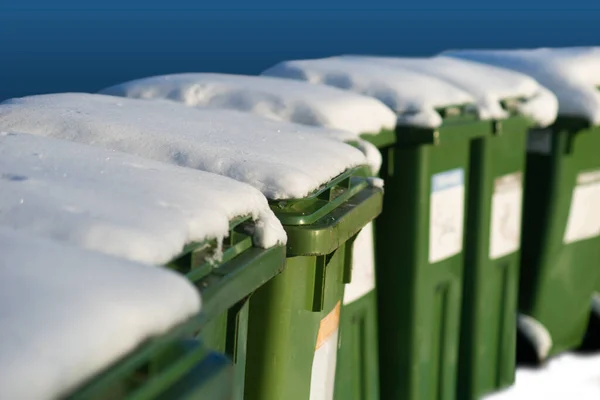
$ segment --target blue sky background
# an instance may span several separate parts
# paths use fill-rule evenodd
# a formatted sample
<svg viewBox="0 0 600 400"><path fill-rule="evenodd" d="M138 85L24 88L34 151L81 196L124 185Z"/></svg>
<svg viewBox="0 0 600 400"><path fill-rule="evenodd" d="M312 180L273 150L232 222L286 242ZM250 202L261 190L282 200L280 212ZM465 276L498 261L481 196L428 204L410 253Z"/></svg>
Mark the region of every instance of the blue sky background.
<svg viewBox="0 0 600 400"><path fill-rule="evenodd" d="M544 11L536 10L541 4L511 0L502 3L465 1L453 2L450 10L447 2L431 1L396 5L383 1L361 2L321 1L311 0L300 3L265 1L245 1L223 0L211 2L144 2L144 11L137 3L111 0L80 2L58 0L51 3L47 1L10 0L0 4L0 99L31 94L64 91L95 91L103 87L138 77L174 72L207 71L255 74L281 60L295 58L312 58L347 53L429 55L451 48L504 48L550 46L600 45L600 5L578 1L563 3L544 3Z"/></svg>

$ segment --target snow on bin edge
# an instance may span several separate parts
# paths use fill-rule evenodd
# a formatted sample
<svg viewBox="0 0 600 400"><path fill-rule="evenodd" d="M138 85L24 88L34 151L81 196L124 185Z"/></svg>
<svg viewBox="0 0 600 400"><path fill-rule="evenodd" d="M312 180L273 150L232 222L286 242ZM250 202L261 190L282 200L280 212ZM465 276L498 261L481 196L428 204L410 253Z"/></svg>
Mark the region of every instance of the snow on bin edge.
<svg viewBox="0 0 600 400"><path fill-rule="evenodd" d="M229 221L240 216L251 216L255 221L256 227L253 237L255 245L265 248L286 243L286 234L261 193L250 186L222 176L162 163L102 148L47 137L16 133L0 133L0 179L6 189L0 192L0 225L71 244L76 246L141 262L164 264L178 256L186 244L211 239L218 241L217 258L222 241L229 233Z"/></svg>
<svg viewBox="0 0 600 400"><path fill-rule="evenodd" d="M133 350L146 339L164 333L198 312L201 304L198 292L184 277L163 268L129 262L97 253L69 247L53 242L20 234L0 227L0 318L2 325L0 332L0 398L13 399L38 399L59 398Z"/></svg>
<svg viewBox="0 0 600 400"><path fill-rule="evenodd" d="M559 115L584 118L594 125L600 125L600 94L597 89L600 83L600 49L595 47L587 48L577 47L575 48L559 48L555 49L547 48L511 50L454 50L443 53L449 57L453 57L509 69L526 74L537 80L542 85L554 93L558 100Z"/></svg>
<svg viewBox="0 0 600 400"><path fill-rule="evenodd" d="M444 107L462 105L473 102L473 97L461 89L443 80L408 69L392 68L388 66L362 62L343 57L329 57L329 58L306 60L292 60L279 63L262 72L262 75L288 78L288 79L305 81L315 84L325 84L376 98L398 113L398 125L411 125L432 128L438 127L442 123L442 119L435 109Z"/></svg>
<svg viewBox="0 0 600 400"><path fill-rule="evenodd" d="M194 109L173 102L138 100L97 94L63 93L50 95L41 95L7 100L0 105L0 130L11 130L87 143L160 161L223 175L249 184L260 190L267 198L274 200L303 198L348 169L369 164L365 156L360 150L333 138L324 137L320 128L269 120L255 115L230 110L212 109Z"/></svg>
<svg viewBox="0 0 600 400"><path fill-rule="evenodd" d="M124 97L143 99L162 99L175 101L191 106L225 108L254 113L271 119L321 127L344 130L358 134L394 128L396 116L389 108L376 99L324 85L315 85L274 77L210 73L185 73L149 77L130 81L103 89L99 93Z"/></svg>
<svg viewBox="0 0 600 400"><path fill-rule="evenodd" d="M526 104L531 99L531 103L519 109L540 126L546 126L552 123L556 117L557 106L555 98L534 79L527 75L512 70L445 56L443 54L438 56L417 58L409 57L387 57L348 55L342 57L366 63L371 63L385 65L392 68L409 69L441 79L471 94L476 100L477 111L480 119L503 119L508 117L508 113L501 107L501 101L508 99L523 98Z"/></svg>

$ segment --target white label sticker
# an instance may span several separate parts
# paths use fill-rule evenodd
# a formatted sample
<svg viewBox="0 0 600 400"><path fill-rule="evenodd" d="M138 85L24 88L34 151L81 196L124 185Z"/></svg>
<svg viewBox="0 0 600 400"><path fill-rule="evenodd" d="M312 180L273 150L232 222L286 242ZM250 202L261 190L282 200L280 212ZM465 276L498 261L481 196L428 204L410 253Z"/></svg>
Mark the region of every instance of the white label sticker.
<svg viewBox="0 0 600 400"><path fill-rule="evenodd" d="M364 296L375 288L375 283L373 229L373 223L369 223L360 231L355 240L353 246L352 273L351 278L351 282L345 286L343 304L348 304Z"/></svg>
<svg viewBox="0 0 600 400"><path fill-rule="evenodd" d="M580 173L577 178L577 184L573 191L568 219L564 237L564 243L566 244L598 236L600 235L600 170L588 172Z"/></svg>
<svg viewBox="0 0 600 400"><path fill-rule="evenodd" d="M522 173L518 172L497 178L494 183L494 191L492 199L492 203L490 227L490 240L489 257L493 260L517 251L520 247L521 231L522 203L523 192L522 185Z"/></svg>
<svg viewBox="0 0 600 400"><path fill-rule="evenodd" d="M429 262L434 263L445 259L459 253L462 249L463 241L464 207L464 169L455 169L440 173L432 176L432 190L430 198L430 221L429 244Z"/></svg>
<svg viewBox="0 0 600 400"><path fill-rule="evenodd" d="M338 342L340 303L339 301L332 311L322 319L320 324L312 367L310 393L309 400L333 400L335 383L335 376Z"/></svg>
<svg viewBox="0 0 600 400"><path fill-rule="evenodd" d="M551 153L552 145L552 131L549 129L540 129L536 130L529 130L527 138L527 152L534 153L547 154Z"/></svg>

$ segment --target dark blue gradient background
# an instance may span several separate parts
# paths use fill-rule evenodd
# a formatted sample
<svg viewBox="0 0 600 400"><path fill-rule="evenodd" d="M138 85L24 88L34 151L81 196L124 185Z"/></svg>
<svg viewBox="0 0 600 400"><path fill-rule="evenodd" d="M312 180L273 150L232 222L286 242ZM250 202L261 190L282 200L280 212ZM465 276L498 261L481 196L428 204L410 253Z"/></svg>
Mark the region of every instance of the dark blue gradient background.
<svg viewBox="0 0 600 400"><path fill-rule="evenodd" d="M212 71L255 74L281 60L295 58L312 58L344 53L368 53L418 55L430 55L449 48L502 48L551 46L600 45L600 4L585 9L574 9L577 2L569 2L570 10L562 10L547 3L543 12L513 0L503 3L452 3L455 9L442 9L448 3L430 2L415 3L413 9L392 9L381 2L341 3L308 1L300 3L251 2L253 10L246 7L249 2L223 1L190 5L162 2L171 9L145 3L145 9L121 2L52 2L52 9L48 8L49 2L20 0L0 4L0 99L31 94L64 91L92 91L126 80L156 74L192 71ZM495 4L504 8L491 8Z"/></svg>

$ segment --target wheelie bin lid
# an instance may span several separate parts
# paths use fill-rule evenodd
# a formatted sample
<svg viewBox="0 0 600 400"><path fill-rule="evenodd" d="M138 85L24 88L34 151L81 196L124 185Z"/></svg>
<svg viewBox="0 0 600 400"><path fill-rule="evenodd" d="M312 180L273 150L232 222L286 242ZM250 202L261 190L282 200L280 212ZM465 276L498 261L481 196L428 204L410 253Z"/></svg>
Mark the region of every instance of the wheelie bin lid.
<svg viewBox="0 0 600 400"><path fill-rule="evenodd" d="M0 191L0 225L83 248L146 263L165 264L173 260L190 244L211 240L222 246L225 239L231 235L230 223L241 216L254 219L253 240L257 247L269 248L286 242L286 234L263 195L253 187L219 175L166 164L111 150L52 138L19 133L5 133L0 136L0 178L4 183L4 190Z"/></svg>
<svg viewBox="0 0 600 400"><path fill-rule="evenodd" d="M201 303L198 291L183 277L162 267L136 263L22 233L9 228L0 228L0 311L3 320L0 335L0 398L12 399L60 398L117 361L146 341L164 334L191 319L200 311Z"/></svg>
<svg viewBox="0 0 600 400"><path fill-rule="evenodd" d="M558 104L556 98L551 92L529 76L509 70L444 56L426 57L378 57L353 55L343 57L368 63L384 64L391 67L406 68L442 79L470 93L476 100L476 106L479 118L483 120L498 120L507 118L510 114L503 108L503 103L511 102L516 111L532 120L535 125L542 127L552 124L556 118Z"/></svg>
<svg viewBox="0 0 600 400"><path fill-rule="evenodd" d="M569 48L548 48L505 50L458 50L446 52L445 55L462 59L469 60L505 68L529 75L554 93L558 99L559 107L558 112L559 116L582 118L592 125L600 125L600 94L597 89L600 84L600 47L571 47Z"/></svg>
<svg viewBox="0 0 600 400"><path fill-rule="evenodd" d="M442 118L435 109L464 105L473 102L473 97L463 90L440 79L406 69L396 68L337 57L328 58L284 61L262 72L262 75L285 78L329 85L376 98L381 101L397 113L398 117L398 124L432 128L439 127L442 123Z"/></svg>
<svg viewBox="0 0 600 400"><path fill-rule="evenodd" d="M377 132L383 129L393 129L396 124L396 114L384 104L374 98L324 85L301 82L274 77L211 73L185 73L149 77L126 82L101 90L101 94L144 99L165 99L183 103L189 106L202 107L227 108L254 113L272 119L342 130L360 134L367 132Z"/></svg>
<svg viewBox="0 0 600 400"><path fill-rule="evenodd" d="M326 128L336 130L340 140L351 143L365 154L373 171L377 172L381 166L381 155L374 145L360 138L360 134L394 129L396 122L396 114L377 99L323 85L311 85L286 79L256 76L210 73L185 73L148 77L127 82L101 90L102 94L133 98L170 100L194 107L205 107L221 109L231 109L256 114L270 119Z"/></svg>
<svg viewBox="0 0 600 400"><path fill-rule="evenodd" d="M33 96L8 100L0 104L0 131L10 130L76 141L134 154L143 157L227 176L255 187L271 200L303 198L346 170L368 164L365 155L354 147L340 141L327 129L269 120L252 114L220 109L194 109L173 102L156 100L152 101L132 99L96 94L65 93Z"/></svg>

